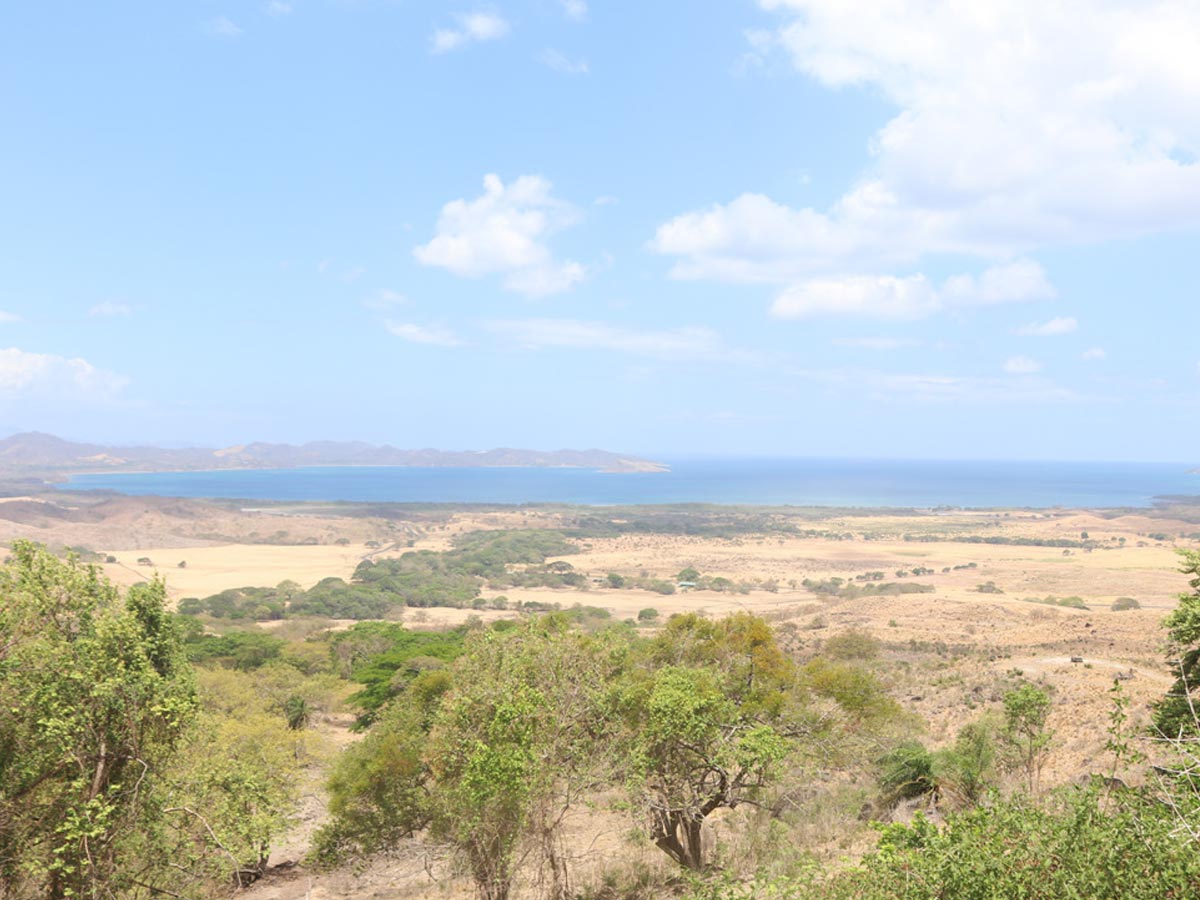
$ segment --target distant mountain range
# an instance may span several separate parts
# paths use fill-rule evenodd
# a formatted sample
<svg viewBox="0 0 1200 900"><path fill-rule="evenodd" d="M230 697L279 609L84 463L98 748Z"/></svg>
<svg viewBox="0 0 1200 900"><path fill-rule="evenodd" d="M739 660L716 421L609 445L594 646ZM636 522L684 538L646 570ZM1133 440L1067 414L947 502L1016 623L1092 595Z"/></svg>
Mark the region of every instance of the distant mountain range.
<svg viewBox="0 0 1200 900"><path fill-rule="evenodd" d="M387 445L379 446L361 442L311 442L299 446L258 442L219 449L196 448L118 447L72 442L47 434L29 431L0 440L0 471L9 473L44 474L119 471L162 471L329 466L523 467L567 467L597 469L606 472L660 472L668 470L662 463L596 449L544 451L504 448L482 451L403 450Z"/></svg>

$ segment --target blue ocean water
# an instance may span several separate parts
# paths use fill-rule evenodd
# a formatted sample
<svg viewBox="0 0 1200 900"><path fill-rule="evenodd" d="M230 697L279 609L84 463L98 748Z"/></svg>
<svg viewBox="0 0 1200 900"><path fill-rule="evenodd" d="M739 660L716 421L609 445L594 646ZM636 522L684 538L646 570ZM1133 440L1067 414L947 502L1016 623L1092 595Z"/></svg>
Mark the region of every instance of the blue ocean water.
<svg viewBox="0 0 1200 900"><path fill-rule="evenodd" d="M1146 463L773 459L667 459L671 472L620 474L565 468L317 467L309 468L76 475L68 482L71 488L112 490L127 494L254 500L315 501L496 503L500 504L551 503L601 505L692 503L858 507L1134 507L1151 505L1158 495L1200 495L1200 477L1183 464Z"/></svg>

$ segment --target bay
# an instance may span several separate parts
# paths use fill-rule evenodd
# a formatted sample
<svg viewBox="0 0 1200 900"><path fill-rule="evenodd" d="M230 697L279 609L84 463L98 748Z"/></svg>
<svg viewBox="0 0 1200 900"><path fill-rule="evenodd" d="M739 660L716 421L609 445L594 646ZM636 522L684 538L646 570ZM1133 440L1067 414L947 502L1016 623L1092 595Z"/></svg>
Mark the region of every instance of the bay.
<svg viewBox="0 0 1200 900"><path fill-rule="evenodd" d="M618 505L687 503L853 507L1078 508L1147 507L1162 495L1200 495L1200 477L1185 464L1150 463L973 461L757 458L753 459L666 459L672 470L662 473L609 473L573 468L517 468L329 467L168 472L79 474L70 478L69 488L116 491L124 494L243 500Z"/></svg>

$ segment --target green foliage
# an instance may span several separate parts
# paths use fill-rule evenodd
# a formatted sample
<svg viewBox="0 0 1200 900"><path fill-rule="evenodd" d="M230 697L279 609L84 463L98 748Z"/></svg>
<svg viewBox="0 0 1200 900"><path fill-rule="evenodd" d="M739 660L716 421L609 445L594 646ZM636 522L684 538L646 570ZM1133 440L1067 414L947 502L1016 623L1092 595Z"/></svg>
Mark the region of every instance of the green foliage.
<svg viewBox="0 0 1200 900"><path fill-rule="evenodd" d="M176 874L163 885L174 890L183 872L200 882L246 885L264 873L272 842L287 828L288 814L297 799L302 760L310 754L314 737L291 730L288 718L301 712L306 716L311 711L308 700L299 695L276 698L278 677L264 667L251 672L223 669L202 670L198 675L204 710L171 768L163 793L168 803L160 826L170 841L163 849L163 860ZM286 679L299 678L298 674L285 668ZM293 698L300 698L304 707L301 711Z"/></svg>
<svg viewBox="0 0 1200 900"><path fill-rule="evenodd" d="M1112 602L1110 611L1117 612L1142 608L1140 602L1136 599L1132 597L1119 597Z"/></svg>
<svg viewBox="0 0 1200 900"><path fill-rule="evenodd" d="M361 685L362 689L349 699L363 711L356 723L359 728L369 725L388 701L404 691L410 682L430 670L447 666L463 652L466 630L461 628L443 632L425 632L409 630L398 624L377 622L364 622L334 636L330 641L330 652L343 676Z"/></svg>
<svg viewBox="0 0 1200 900"><path fill-rule="evenodd" d="M637 615L637 621L642 622L651 622L657 620L659 617L659 613L657 609L653 608L642 608Z"/></svg>
<svg viewBox="0 0 1200 900"><path fill-rule="evenodd" d="M409 686L410 697L400 697L363 740L347 748L338 759L329 783L331 821L315 837L314 856L319 864L329 865L390 850L398 841L427 826L431 815L426 788L428 775L423 758L429 723L426 706L430 701L436 706L445 687L433 697L416 698L415 681Z"/></svg>
<svg viewBox="0 0 1200 900"><path fill-rule="evenodd" d="M986 718L970 723L960 729L952 746L934 754L934 771L939 790L952 806L963 808L978 805L995 782L997 750L994 725L990 719Z"/></svg>
<svg viewBox="0 0 1200 900"><path fill-rule="evenodd" d="M261 620L305 616L362 620L381 619L399 607L434 607L467 608L477 605L483 583L497 587L514 586L586 587L586 577L561 560L543 566L549 557L577 553L579 549L559 532L543 530L473 532L456 538L454 549L443 552L425 550L408 552L397 558L367 559L358 565L350 582L336 577L326 578L305 592L294 582L283 582L275 588L247 587L227 590L203 599L187 598L180 603L180 612L190 616L206 614L218 619Z"/></svg>
<svg viewBox="0 0 1200 900"><path fill-rule="evenodd" d="M286 642L279 638L261 632L243 631L231 631L219 636L205 633L189 634L185 647L188 658L195 663L220 665L244 671L252 670L278 658Z"/></svg>
<svg viewBox="0 0 1200 900"><path fill-rule="evenodd" d="M1028 791L1033 794L1037 789L1041 771L1045 761L1053 735L1046 725L1051 705L1050 694L1029 682L1003 695L1004 723L999 736L1006 763L1009 768L1023 770Z"/></svg>
<svg viewBox="0 0 1200 900"><path fill-rule="evenodd" d="M705 865L703 820L718 808L733 806L756 795L772 780L791 743L786 737L788 698L795 683L795 667L776 643L774 632L761 618L741 613L713 622L692 614L671 616L662 632L647 644L621 686L620 705L625 722L620 751L637 802L644 812L650 839L681 866L701 870Z"/></svg>
<svg viewBox="0 0 1200 900"><path fill-rule="evenodd" d="M860 663L834 660L819 657L807 663L800 671L801 683L815 694L835 701L843 712L858 722L882 721L893 718L900 713L899 705L888 696L877 675Z"/></svg>
<svg viewBox="0 0 1200 900"><path fill-rule="evenodd" d="M805 579L801 585L810 591L822 595L835 596L842 599L856 599L863 596L895 596L899 595L933 593L937 588L933 585L909 582L904 583L886 582L851 583L840 577L832 577L823 580Z"/></svg>
<svg viewBox="0 0 1200 900"><path fill-rule="evenodd" d="M322 580L310 589L295 597L288 606L287 614L363 620L383 618L396 604L396 600L374 586L347 582L340 578L332 577Z"/></svg>
<svg viewBox="0 0 1200 900"><path fill-rule="evenodd" d="M1058 597L1053 595L1048 595L1043 598L1031 597L1025 597L1019 598L1022 602L1037 603L1052 606L1057 606L1082 610L1088 610L1089 608L1081 597L1077 596Z"/></svg>
<svg viewBox="0 0 1200 900"><path fill-rule="evenodd" d="M114 895L132 887L128 857L144 839L141 831L161 813L156 786L197 709L194 686L171 616L165 612L165 594L161 581L135 586L123 596L94 568L70 559L63 563L35 544L19 541L13 543L11 564L0 573L0 747L0 884L16 896L97 897Z"/></svg>
<svg viewBox="0 0 1200 900"><path fill-rule="evenodd" d="M384 848L398 837L425 826L463 853L481 897L502 900L508 893L518 852L537 850L551 878L563 883L565 858L559 846L558 821L583 788L602 780L598 742L608 731L606 689L625 653L625 639L617 632L590 636L570 628L568 616L555 614L506 631L476 631L468 639L465 651L455 664L450 679L436 681L439 671L429 671L413 680L385 711L378 726L340 763L331 786L333 819L318 844L326 857L334 859Z"/></svg>
<svg viewBox="0 0 1200 900"><path fill-rule="evenodd" d="M1092 900L1150 900L1156 898L1193 896L1200 887L1200 859L1192 848L1172 835L1173 822L1163 808L1131 796L1120 805L1105 804L1097 792L1071 791L1045 808L1012 801L951 816L941 829L920 817L910 826L894 825L883 827L878 850L858 869L819 886L810 896L839 900L852 897L867 900L901 897L907 900L1014 898L1088 898Z"/></svg>
<svg viewBox="0 0 1200 900"><path fill-rule="evenodd" d="M301 730L307 727L310 721L311 711L307 700L303 696L294 694L288 697L284 703L283 711L289 730Z"/></svg>
<svg viewBox="0 0 1200 900"><path fill-rule="evenodd" d="M934 774L934 757L919 741L911 740L900 743L879 760L879 783L884 799L889 802L917 797L933 792L937 786Z"/></svg>
<svg viewBox="0 0 1200 900"><path fill-rule="evenodd" d="M1153 724L1158 733L1167 737L1194 736L1199 731L1193 709L1196 704L1196 692L1200 685L1200 551L1184 550L1179 552L1183 560L1181 571L1190 577L1188 583L1191 590L1180 595L1178 606L1163 620L1168 632L1171 652L1175 659L1171 666L1172 674L1177 678L1165 697L1155 705Z"/></svg>
<svg viewBox="0 0 1200 900"><path fill-rule="evenodd" d="M834 635L827 639L822 646L822 654L830 658L840 660L869 660L878 657L882 648L882 643L872 635L860 630L851 629Z"/></svg>

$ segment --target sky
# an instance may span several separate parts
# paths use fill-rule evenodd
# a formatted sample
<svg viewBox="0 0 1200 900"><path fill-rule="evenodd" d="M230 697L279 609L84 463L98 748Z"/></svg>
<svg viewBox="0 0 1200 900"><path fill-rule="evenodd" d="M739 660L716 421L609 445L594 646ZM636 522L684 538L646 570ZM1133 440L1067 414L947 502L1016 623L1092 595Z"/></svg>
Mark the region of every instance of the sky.
<svg viewBox="0 0 1200 900"><path fill-rule="evenodd" d="M703 0L495 0L153 0L88 3L42 0L8 5L0 40L0 433L37 429L88 442L220 446L255 441L356 440L445 449L595 447L645 455L1200 461L1200 316L1196 288L1200 243L1200 5L1179 0Z"/></svg>

